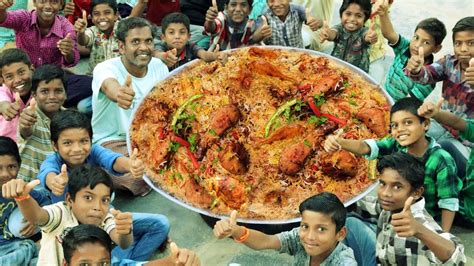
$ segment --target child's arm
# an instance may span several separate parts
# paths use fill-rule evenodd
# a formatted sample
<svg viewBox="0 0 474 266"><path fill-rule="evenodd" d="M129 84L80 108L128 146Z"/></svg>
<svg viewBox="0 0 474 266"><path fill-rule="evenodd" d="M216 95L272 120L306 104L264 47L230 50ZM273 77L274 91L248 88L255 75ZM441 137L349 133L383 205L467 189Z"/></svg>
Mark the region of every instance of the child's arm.
<svg viewBox="0 0 474 266"><path fill-rule="evenodd" d="M418 114L426 118L432 118L440 123L451 127L456 130L463 132L467 130L467 124L465 120L449 112L441 110L441 106L444 100L445 99L441 98L436 105L428 101L424 102L422 106L418 110Z"/></svg>
<svg viewBox="0 0 474 266"><path fill-rule="evenodd" d="M89 38L85 33L85 32L87 28L87 14L85 10L83 10L82 13L82 18L78 18L75 23L74 26L75 30L77 34L77 42L79 45L86 46L89 42Z"/></svg>
<svg viewBox="0 0 474 266"><path fill-rule="evenodd" d="M214 227L213 231L215 236L219 239L227 237L232 237L238 241L243 243L247 246L251 248L256 250L269 249L279 250L281 246L278 237L275 235L268 235L258 231L246 228L242 226L238 226L236 222L237 211L233 210L230 215L230 219L222 220L217 222Z"/></svg>
<svg viewBox="0 0 474 266"><path fill-rule="evenodd" d="M216 33L216 24L215 19L217 18L218 14L218 9L216 0L212 0L212 6L210 6L206 13L205 21L204 25L205 31L212 34Z"/></svg>
<svg viewBox="0 0 474 266"><path fill-rule="evenodd" d="M5 120L10 121L20 113L20 103L21 99L19 94L17 91L15 94L15 100L14 102L4 101L0 102L0 113L4 118Z"/></svg>
<svg viewBox="0 0 474 266"><path fill-rule="evenodd" d="M36 123L37 121L36 108L36 103L33 97L30 102L29 107L26 108L21 112L19 120L19 131L22 138L25 139L29 138L32 135L33 131L33 127Z"/></svg>
<svg viewBox="0 0 474 266"><path fill-rule="evenodd" d="M196 56L206 62L211 62L217 60L218 60L223 64L225 64L227 60L227 54L225 53L220 52L220 45L218 44L217 43L213 51L207 51L204 49L200 49L196 51Z"/></svg>
<svg viewBox="0 0 474 266"><path fill-rule="evenodd" d="M454 252L456 247L453 242L449 240L442 237L438 234L429 229L422 224L415 220L411 212L410 208L413 201L413 197L409 197L406 201L402 212L398 213L392 215L391 223L395 232L396 232L399 237L411 237L413 236L421 240L434 254L437 258L443 262L445 262L450 259Z"/></svg>
<svg viewBox="0 0 474 266"><path fill-rule="evenodd" d="M145 167L143 162L138 156L138 149L135 148L132 153L132 155L130 158L123 156L116 159L114 164L113 165L113 170L119 173L126 173L130 172L134 178L140 178L144 175Z"/></svg>
<svg viewBox="0 0 474 266"><path fill-rule="evenodd" d="M364 37L364 41L369 44L373 44L377 42L378 39L377 34L375 30L375 23L372 23L370 26L369 30L365 33Z"/></svg>
<svg viewBox="0 0 474 266"><path fill-rule="evenodd" d="M48 212L39 206L35 199L31 198L30 193L34 187L40 184L40 181L37 179L27 183L21 179L14 179L9 181L2 186L2 197L9 199L11 198L15 200L21 212L27 220L31 223L39 226L44 225L48 222L49 217Z"/></svg>
<svg viewBox="0 0 474 266"><path fill-rule="evenodd" d="M333 29L329 28L329 27L326 21L324 21L320 33L320 39L321 43L325 41L326 40L330 41L334 41L336 39L337 35L337 31L336 31Z"/></svg>
<svg viewBox="0 0 474 266"><path fill-rule="evenodd" d="M335 152L341 149L343 149L360 156L366 155L370 154L371 150L370 146L365 142L363 140L359 140L345 139L341 137L343 131L341 131L335 135L330 135L326 140L324 144L324 149L328 152Z"/></svg>
<svg viewBox="0 0 474 266"><path fill-rule="evenodd" d="M7 11L6 10L14 4L14 1L12 0L5 0L0 2L0 23L3 23L6 19L7 15Z"/></svg>
<svg viewBox="0 0 474 266"><path fill-rule="evenodd" d="M150 266L161 266L176 265L197 266L201 265L199 258L195 252L191 250L180 248L173 242L170 243L170 249L171 251L169 256L161 259L150 261L143 265Z"/></svg>
<svg viewBox="0 0 474 266"><path fill-rule="evenodd" d="M110 212L114 217L115 227L109 234L112 240L123 249L125 249L130 246L133 242L133 235L132 222L133 224L132 214L129 212L122 212L111 208Z"/></svg>
<svg viewBox="0 0 474 266"><path fill-rule="evenodd" d="M388 13L389 5L388 0L382 0L380 4L375 12L379 15L381 31L382 31L383 36L387 39L389 44L395 44L397 43L399 38L399 34L395 31L391 22L390 17Z"/></svg>
<svg viewBox="0 0 474 266"><path fill-rule="evenodd" d="M145 9L147 6L148 0L139 0L133 8L129 16L132 17L140 17L143 13Z"/></svg>

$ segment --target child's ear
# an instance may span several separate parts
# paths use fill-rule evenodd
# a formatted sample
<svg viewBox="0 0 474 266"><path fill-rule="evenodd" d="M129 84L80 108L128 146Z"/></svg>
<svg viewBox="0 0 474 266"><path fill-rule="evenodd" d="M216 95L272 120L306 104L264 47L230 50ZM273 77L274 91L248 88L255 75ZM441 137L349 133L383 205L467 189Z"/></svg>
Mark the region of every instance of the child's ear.
<svg viewBox="0 0 474 266"><path fill-rule="evenodd" d="M442 45L440 44L438 45L436 45L435 50L434 48L433 53L437 53L438 52L442 49Z"/></svg>
<svg viewBox="0 0 474 266"><path fill-rule="evenodd" d="M423 195L424 191L424 187L422 185L421 187L417 189L411 193L411 197L412 195L414 199L414 202L418 200Z"/></svg>
<svg viewBox="0 0 474 266"><path fill-rule="evenodd" d="M162 40L166 39L165 38L165 35L164 34L160 34L161 41Z"/></svg>
<svg viewBox="0 0 474 266"><path fill-rule="evenodd" d="M58 149L57 142L53 141L53 150L56 152L58 152Z"/></svg>
<svg viewBox="0 0 474 266"><path fill-rule="evenodd" d="M426 119L422 122L425 130L425 132L427 132L430 126L430 119Z"/></svg>
<svg viewBox="0 0 474 266"><path fill-rule="evenodd" d="M340 231L336 233L336 237L338 241L340 241L344 240L345 237L347 232L346 226L343 226Z"/></svg>
<svg viewBox="0 0 474 266"><path fill-rule="evenodd" d="M65 199L68 206L70 206L74 201L71 196L69 192L67 192L65 196Z"/></svg>

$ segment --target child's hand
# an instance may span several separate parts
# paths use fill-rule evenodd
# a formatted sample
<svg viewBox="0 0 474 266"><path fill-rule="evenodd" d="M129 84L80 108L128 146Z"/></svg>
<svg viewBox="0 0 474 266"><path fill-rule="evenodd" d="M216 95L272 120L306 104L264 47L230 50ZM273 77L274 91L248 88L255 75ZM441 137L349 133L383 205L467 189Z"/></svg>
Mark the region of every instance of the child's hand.
<svg viewBox="0 0 474 266"><path fill-rule="evenodd" d="M311 15L309 8L307 8L305 9L306 19L306 24L309 26L312 31L316 31L320 28L321 28L323 24L321 19L316 19L313 17Z"/></svg>
<svg viewBox="0 0 474 266"><path fill-rule="evenodd" d="M132 87L132 79L130 75L128 75L124 85L118 88L117 97L117 102L118 106L124 109L129 109L132 104L135 94L135 93Z"/></svg>
<svg viewBox="0 0 474 266"><path fill-rule="evenodd" d="M16 92L15 95L15 101L9 104L3 112L2 114L5 119L5 120L10 121L17 116L20 112L20 104L21 100L20 96L18 92Z"/></svg>
<svg viewBox="0 0 474 266"><path fill-rule="evenodd" d="M219 239L220 239L232 236L237 227L236 218L237 214L237 210L233 210L230 215L230 219L221 220L216 223L213 229L214 235Z"/></svg>
<svg viewBox="0 0 474 266"><path fill-rule="evenodd" d="M130 172L133 177L134 178L138 179L142 178L143 175L145 170L145 166L143 162L138 156L138 150L139 149L135 148L132 153L131 157L130 158Z"/></svg>
<svg viewBox="0 0 474 266"><path fill-rule="evenodd" d="M9 199L28 196L29 194L33 189L35 187L40 184L40 180L36 179L28 183L21 179L13 179L2 185L2 194L3 198Z"/></svg>
<svg viewBox="0 0 474 266"><path fill-rule="evenodd" d="M197 255L194 251L186 249L181 249L173 242L171 242L170 245L171 252L170 253L170 259L173 264L171 265L188 266L198 266L201 264Z"/></svg>
<svg viewBox="0 0 474 266"><path fill-rule="evenodd" d="M395 232L396 232L399 237L408 237L415 236L418 232L418 228L419 224L414 218L411 211L411 205L414 199L411 195L406 201L403 210L399 213L393 214L392 217L391 223Z"/></svg>
<svg viewBox="0 0 474 266"><path fill-rule="evenodd" d="M64 9L64 16L66 17L70 15L73 15L74 14L75 6L74 2L71 0L71 1L65 4Z"/></svg>
<svg viewBox="0 0 474 266"><path fill-rule="evenodd" d="M122 212L118 210L114 209L110 209L111 214L114 216L114 220L116 225L115 229L118 235L128 235L132 233L132 226L133 222L132 215L130 212Z"/></svg>
<svg viewBox="0 0 474 266"><path fill-rule="evenodd" d="M418 55L412 55L408 62L407 63L406 69L412 74L418 74L421 70L424 64L424 51L422 47L419 47L419 50Z"/></svg>
<svg viewBox="0 0 474 266"><path fill-rule="evenodd" d="M438 104L435 104L429 101L425 101L418 109L418 115L429 119L437 115L439 112L441 108L441 106L444 100L442 97L437 103Z"/></svg>
<svg viewBox="0 0 474 266"><path fill-rule="evenodd" d="M465 79L466 83L470 85L472 90L473 87L474 89L474 58L471 58L469 62L469 66L466 70L465 75Z"/></svg>
<svg viewBox="0 0 474 266"><path fill-rule="evenodd" d="M210 22L214 22L218 15L218 9L216 0L212 0L212 6L210 6L206 13L206 15L205 20Z"/></svg>
<svg viewBox="0 0 474 266"><path fill-rule="evenodd" d="M163 56L163 60L165 64L169 67L171 67L178 63L177 50L178 49L174 48L173 49L166 51Z"/></svg>
<svg viewBox="0 0 474 266"><path fill-rule="evenodd" d="M320 42L322 43L328 39L330 34L331 29L329 27L326 21L323 21L323 25L320 32Z"/></svg>
<svg viewBox="0 0 474 266"><path fill-rule="evenodd" d="M26 225L20 230L20 235L23 237L30 237L34 235L37 231L37 226L27 221L23 218L24 221L26 221Z"/></svg>
<svg viewBox="0 0 474 266"><path fill-rule="evenodd" d="M372 14L376 14L382 16L386 16L384 15L388 14L389 6L389 1L387 0L378 0L373 4L372 9L373 10Z"/></svg>
<svg viewBox="0 0 474 266"><path fill-rule="evenodd" d="M73 53L74 43L70 35L70 33L67 33L66 37L58 42L57 45L57 47L60 51L62 55L66 57L71 55Z"/></svg>
<svg viewBox="0 0 474 266"><path fill-rule="evenodd" d="M61 173L53 177L51 184L51 188L50 188L53 194L57 196L60 196L64 194L64 191L68 183L68 179L67 168L66 164L63 164L61 168Z"/></svg>
<svg viewBox="0 0 474 266"><path fill-rule="evenodd" d="M252 39L256 42L264 41L266 39L270 38L272 34L272 32L271 28L268 23L267 18L263 15L261 16L262 24L254 33L252 37Z"/></svg>
<svg viewBox="0 0 474 266"><path fill-rule="evenodd" d="M75 23L74 26L76 32L80 33L84 33L87 28L87 12L84 10L82 10L82 18L78 18Z"/></svg>
<svg viewBox="0 0 474 266"><path fill-rule="evenodd" d="M341 150L341 146L338 141L340 138L343 132L341 129L336 135L329 135L324 143L324 148L326 152L333 153L338 151Z"/></svg>
<svg viewBox="0 0 474 266"><path fill-rule="evenodd" d="M375 24L376 23L372 22L369 29L366 33L364 38L366 42L372 44L376 43L378 38L375 29Z"/></svg>
<svg viewBox="0 0 474 266"><path fill-rule="evenodd" d="M26 108L21 112L19 120L20 127L24 129L29 129L33 127L37 121L36 108L36 102L34 98L33 97L30 101L29 107Z"/></svg>
<svg viewBox="0 0 474 266"><path fill-rule="evenodd" d="M12 0L1 0L0 3L0 10L5 10L10 7L14 4L14 1Z"/></svg>

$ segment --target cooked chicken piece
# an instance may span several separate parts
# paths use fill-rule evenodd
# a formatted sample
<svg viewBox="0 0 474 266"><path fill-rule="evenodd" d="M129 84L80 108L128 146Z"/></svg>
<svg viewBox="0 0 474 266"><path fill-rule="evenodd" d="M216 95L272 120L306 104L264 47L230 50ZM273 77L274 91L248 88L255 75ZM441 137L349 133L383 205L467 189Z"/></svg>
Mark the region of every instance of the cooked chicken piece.
<svg viewBox="0 0 474 266"><path fill-rule="evenodd" d="M245 203L246 199L245 187L241 182L233 178L229 177L222 177L218 179L217 194L219 197L225 204L234 209L239 209L242 204Z"/></svg>
<svg viewBox="0 0 474 266"><path fill-rule="evenodd" d="M228 171L233 174L242 174L246 172L248 168L249 160L249 156L243 145L239 143L233 142L228 145L219 153L218 158L220 163L222 167Z"/></svg>
<svg viewBox="0 0 474 266"><path fill-rule="evenodd" d="M380 108L364 108L359 111L359 112L356 117L359 119L371 130L379 137L384 137L388 132L388 126L386 122L385 115L385 111Z"/></svg>
<svg viewBox="0 0 474 266"><path fill-rule="evenodd" d="M187 200L201 206L202 207L209 207L211 204L213 200L212 196L201 186L197 183L195 179L191 178L187 180L184 186L185 194Z"/></svg>
<svg viewBox="0 0 474 266"><path fill-rule="evenodd" d="M338 178L343 178L352 177L357 174L357 160L353 154L347 151L342 150L337 152L329 154L327 153L322 153L320 160L321 170L326 174L333 177Z"/></svg>
<svg viewBox="0 0 474 266"><path fill-rule="evenodd" d="M276 141L279 141L285 139L292 138L303 134L305 130L305 129L302 125L298 124L291 124L279 128L271 135L267 138L265 138L258 140L259 145L260 144L270 144Z"/></svg>

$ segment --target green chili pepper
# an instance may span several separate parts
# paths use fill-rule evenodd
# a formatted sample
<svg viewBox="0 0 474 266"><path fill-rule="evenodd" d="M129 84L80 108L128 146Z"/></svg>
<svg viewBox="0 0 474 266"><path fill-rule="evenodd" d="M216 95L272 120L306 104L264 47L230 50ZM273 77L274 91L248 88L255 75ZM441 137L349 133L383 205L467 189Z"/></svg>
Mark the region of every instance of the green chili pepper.
<svg viewBox="0 0 474 266"><path fill-rule="evenodd" d="M174 115L173 114L171 125L172 129L175 130L175 127L178 120L180 116L188 105L197 99L198 99L204 96L204 94L198 94L193 96L192 96L187 100L179 107Z"/></svg>
<svg viewBox="0 0 474 266"><path fill-rule="evenodd" d="M294 99L287 102L283 105L278 108L277 110L272 116L266 125L265 130L265 137L268 137L270 133L271 128L277 117L281 115L286 109L298 103L298 99Z"/></svg>

